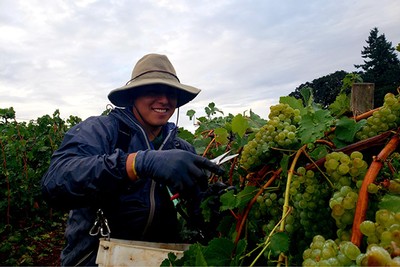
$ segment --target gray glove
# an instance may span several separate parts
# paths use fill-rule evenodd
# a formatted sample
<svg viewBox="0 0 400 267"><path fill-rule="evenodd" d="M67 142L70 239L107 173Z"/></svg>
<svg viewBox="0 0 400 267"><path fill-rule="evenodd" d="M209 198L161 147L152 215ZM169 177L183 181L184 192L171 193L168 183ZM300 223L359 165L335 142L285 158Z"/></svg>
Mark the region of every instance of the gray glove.
<svg viewBox="0 0 400 267"><path fill-rule="evenodd" d="M171 150L152 150L138 151L135 160L135 169L138 176L144 178L149 177L156 181L166 185L175 193L179 193L183 198L188 197L193 193L198 192L198 187L202 191L206 190L208 186L208 181L207 170L221 176L224 172L220 167L206 158L197 155L184 150L175 149Z"/></svg>

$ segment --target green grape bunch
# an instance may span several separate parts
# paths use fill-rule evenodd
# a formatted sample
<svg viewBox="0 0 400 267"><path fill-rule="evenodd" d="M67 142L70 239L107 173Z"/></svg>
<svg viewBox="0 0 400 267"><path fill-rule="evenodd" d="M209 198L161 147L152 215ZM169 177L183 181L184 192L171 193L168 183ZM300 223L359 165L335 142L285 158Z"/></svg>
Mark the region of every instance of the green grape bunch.
<svg viewBox="0 0 400 267"><path fill-rule="evenodd" d="M309 247L303 253L303 261L302 266L355 266L358 261L360 261L361 255L363 255L358 247L349 241L342 241L338 243L330 239L326 239L321 235L315 235Z"/></svg>
<svg viewBox="0 0 400 267"><path fill-rule="evenodd" d="M337 227L343 231L338 231L338 236L339 240L345 240L349 241L350 237L349 233L345 231L348 226L351 228L354 218L355 211L358 198L358 193L353 190L350 186L344 186L338 191L334 192L329 202L329 205L332 210L331 215L335 220Z"/></svg>
<svg viewBox="0 0 400 267"><path fill-rule="evenodd" d="M390 129L396 128L400 123L400 97L395 95L391 93L387 93L384 98L384 102L383 106L379 109L373 112L372 116L368 118L365 125L356 133L356 137L360 140L364 140L371 137L375 136Z"/></svg>
<svg viewBox="0 0 400 267"><path fill-rule="evenodd" d="M360 225L360 229L361 233L367 237L367 242L369 245L376 244L387 249L391 253L395 250L394 245L397 247L400 247L400 212L396 213L385 209L381 209L375 212L375 222L368 220L363 221Z"/></svg>
<svg viewBox="0 0 400 267"><path fill-rule="evenodd" d="M296 132L301 119L300 110L294 109L287 104L280 103L271 107L270 110L269 119L265 125L256 133L254 139L250 140L243 148L240 160L241 167L247 170L253 167L260 165L263 160L271 156L271 148L290 148L299 141Z"/></svg>
<svg viewBox="0 0 400 267"><path fill-rule="evenodd" d="M290 197L290 203L294 208L294 214L297 220L300 224L306 238L311 238L318 233L326 232L327 233L331 231L331 226L329 219L329 210L327 207L326 201L330 195L330 191L326 183L320 183L319 180L318 174L311 170L307 170L303 167L298 167L291 183L289 191Z"/></svg>
<svg viewBox="0 0 400 267"><path fill-rule="evenodd" d="M367 162L363 160L363 155L360 151L355 151L350 154L350 156L342 152L334 152L327 154L326 159L324 166L326 170L327 175L331 177L336 189L339 189L344 186L349 186L353 187L355 183L357 188L360 188L363 179L368 168Z"/></svg>

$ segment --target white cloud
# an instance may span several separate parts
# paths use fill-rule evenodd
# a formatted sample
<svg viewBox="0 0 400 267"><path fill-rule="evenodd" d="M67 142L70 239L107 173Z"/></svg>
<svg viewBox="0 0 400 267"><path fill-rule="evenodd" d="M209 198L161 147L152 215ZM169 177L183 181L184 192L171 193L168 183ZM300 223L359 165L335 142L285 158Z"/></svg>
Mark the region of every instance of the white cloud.
<svg viewBox="0 0 400 267"><path fill-rule="evenodd" d="M250 109L266 117L270 106L281 97L288 94L301 84L339 70L352 71L354 65L362 62L361 51L372 27L377 27L393 43L399 43L398 14L400 10L400 2L388 0L377 2L373 0L332 1L298 1L292 0L280 2L270 0L224 1L155 0L149 1L69 1L57 0L40 1L4 0L0 5L0 71L0 107L13 106L20 116L34 119L43 114L52 114L57 107L65 116L76 115L83 118L101 113L105 108L109 91L124 84L129 79L133 67L137 60L148 52L166 53L174 65L182 82L203 89L201 94L181 110L181 118L186 116L183 109L195 109L200 114L211 101L227 113L240 113Z"/></svg>

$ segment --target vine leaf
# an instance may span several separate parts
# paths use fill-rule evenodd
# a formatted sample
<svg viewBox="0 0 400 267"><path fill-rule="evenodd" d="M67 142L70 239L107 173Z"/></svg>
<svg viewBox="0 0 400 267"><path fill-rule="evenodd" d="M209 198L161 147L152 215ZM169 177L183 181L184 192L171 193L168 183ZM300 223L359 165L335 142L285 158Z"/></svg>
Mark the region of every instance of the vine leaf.
<svg viewBox="0 0 400 267"><path fill-rule="evenodd" d="M400 212L400 196L395 195L391 194L388 193L387 195L386 193L379 204L379 208L382 209L386 209L396 213L399 212Z"/></svg>
<svg viewBox="0 0 400 267"><path fill-rule="evenodd" d="M362 127L366 122L366 120L363 120L357 123L354 119L351 119L347 117L341 117L336 123L336 127L335 131L336 139L342 142L349 143L353 142L356 134Z"/></svg>
<svg viewBox="0 0 400 267"><path fill-rule="evenodd" d="M290 156L286 154L285 153L282 157L282 158L280 162L280 166L282 169L282 174L285 176L287 176L288 168L289 164Z"/></svg>
<svg viewBox="0 0 400 267"><path fill-rule="evenodd" d="M231 191L229 191L225 193L220 196L221 205L220 210L222 211L236 208L236 198L234 192L230 190Z"/></svg>
<svg viewBox="0 0 400 267"><path fill-rule="evenodd" d="M299 124L300 125L298 130L300 137L301 135L301 140L302 144L312 143L318 139L324 137L324 134L329 128L332 124L334 119L330 114L328 110L319 109L315 107L311 107L315 110L310 110L310 107L304 110L308 110L302 114L302 118Z"/></svg>
<svg viewBox="0 0 400 267"><path fill-rule="evenodd" d="M271 243L270 247L273 254L278 255L281 253L284 253L288 251L289 249L289 238L287 234L283 232L278 232L271 237Z"/></svg>
<svg viewBox="0 0 400 267"><path fill-rule="evenodd" d="M232 263L231 262L231 266L241 266L240 261L242 254L243 256L245 252L247 247L247 240L245 239L241 239L238 243L236 247L236 251L235 256Z"/></svg>
<svg viewBox="0 0 400 267"><path fill-rule="evenodd" d="M192 120L196 112L194 111L196 110L191 109L189 110L188 110L186 114L189 118L191 120Z"/></svg>
<svg viewBox="0 0 400 267"><path fill-rule="evenodd" d="M223 145L228 143L228 133L226 129L224 128L216 128L214 131L214 132L216 136L216 141L221 144Z"/></svg>
<svg viewBox="0 0 400 267"><path fill-rule="evenodd" d="M222 204L220 208L221 212L222 211L230 209L238 208L240 209L245 207L250 200L254 197L258 190L255 186L247 186L241 191L236 195L233 191L229 191L220 196L220 200Z"/></svg>
<svg viewBox="0 0 400 267"><path fill-rule="evenodd" d="M232 255L235 248L233 241L226 238L214 238L209 242L207 246L204 246L199 243L195 243L189 246L189 249L185 251L183 257L179 259L177 259L171 255L168 255L168 259L163 261L162 266L229 266L238 266L231 264L232 259ZM242 253L245 248L247 242L242 242L238 247L239 252ZM239 258L237 257L234 261L238 262Z"/></svg>
<svg viewBox="0 0 400 267"><path fill-rule="evenodd" d="M183 267L183 263L184 263L190 266L208 266L205 258L203 252L203 248L201 244L197 243L190 245L188 250L184 251L184 253L183 257L172 262L174 263L168 266L178 266L182 265ZM163 266L167 266L168 261L164 263L167 265L161 265Z"/></svg>
<svg viewBox="0 0 400 267"><path fill-rule="evenodd" d="M304 109L302 100L301 99L297 99L294 97L288 96L284 96L286 97L280 97L280 103L287 104L294 109L298 109L300 110Z"/></svg>
<svg viewBox="0 0 400 267"><path fill-rule="evenodd" d="M209 266L229 266L231 261L232 253L234 249L234 243L230 240L226 238L215 238L209 242L208 246L204 248L204 257L206 261ZM204 266L206 265L199 263L201 264L197 264L194 266Z"/></svg>
<svg viewBox="0 0 400 267"><path fill-rule="evenodd" d="M245 133L249 126L249 125L248 121L244 118L242 114L237 114L232 120L232 129L233 133L236 133L240 136L238 137L243 137Z"/></svg>
<svg viewBox="0 0 400 267"><path fill-rule="evenodd" d="M350 111L350 97L345 94L346 93L342 93L338 95L333 103L329 105L329 109L333 115L340 116Z"/></svg>

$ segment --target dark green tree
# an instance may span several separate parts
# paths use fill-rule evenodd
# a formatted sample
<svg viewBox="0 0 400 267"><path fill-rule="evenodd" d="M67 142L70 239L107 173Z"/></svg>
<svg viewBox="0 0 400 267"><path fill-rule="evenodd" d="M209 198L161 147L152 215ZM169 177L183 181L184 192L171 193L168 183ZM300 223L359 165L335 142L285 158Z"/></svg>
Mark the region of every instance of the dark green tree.
<svg viewBox="0 0 400 267"><path fill-rule="evenodd" d="M335 101L337 95L340 93L342 85L342 81L348 73L342 70L331 74L315 79L311 82L307 82L303 84L296 88L294 92L290 93L289 96L293 96L297 98L302 98L300 92L302 88L307 87L313 88L312 89L315 102L320 104L324 107L328 107L329 105Z"/></svg>
<svg viewBox="0 0 400 267"><path fill-rule="evenodd" d="M361 76L364 82L368 82L375 83L375 106L378 107L382 105L384 96L387 92L397 93L396 89L400 84L400 62L393 47L391 42L387 41L384 34L380 34L376 27L370 31L370 35L366 41L368 45L363 47L363 51L361 51L362 58L364 58L364 64L354 65L357 68L361 68L362 70Z"/></svg>

